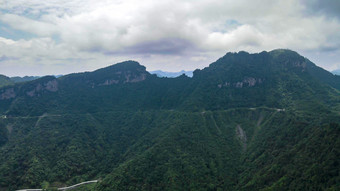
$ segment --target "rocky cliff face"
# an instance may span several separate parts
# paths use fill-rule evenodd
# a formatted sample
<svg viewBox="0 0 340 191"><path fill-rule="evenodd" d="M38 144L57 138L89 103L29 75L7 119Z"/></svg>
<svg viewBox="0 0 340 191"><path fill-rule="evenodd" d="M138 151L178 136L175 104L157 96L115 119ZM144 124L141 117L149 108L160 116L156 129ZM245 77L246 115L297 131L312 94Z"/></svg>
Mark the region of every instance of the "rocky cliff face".
<svg viewBox="0 0 340 191"><path fill-rule="evenodd" d="M48 92L57 92L59 88L59 84L57 79L51 76L46 76L48 77L44 77L41 79L24 84L19 86L9 87L1 89L0 90L0 100L8 100L13 99L19 96L26 96L30 97L41 96L43 93Z"/></svg>
<svg viewBox="0 0 340 191"><path fill-rule="evenodd" d="M113 78L107 79L102 83L97 84L100 86L104 86L116 84L123 83L123 84L128 83L134 83L144 81L147 77L148 74L144 72L137 73L133 71L127 70L129 71L124 71L116 72L114 76L111 77Z"/></svg>
<svg viewBox="0 0 340 191"><path fill-rule="evenodd" d="M40 92L41 93L44 91L54 92L58 91L58 82L55 78L54 80L51 80L44 83L39 83L31 90L26 92L26 96L27 95L31 97L36 96L40 96Z"/></svg>
<svg viewBox="0 0 340 191"><path fill-rule="evenodd" d="M262 83L266 80L261 78L247 77L243 77L245 78L241 81L233 82L226 82L222 84L218 84L219 89L220 88L225 87L233 87L238 88L249 87L253 87L253 86L262 84Z"/></svg>
<svg viewBox="0 0 340 191"><path fill-rule="evenodd" d="M4 100L8 99L15 98L16 94L14 90L14 88L6 88L8 89L4 89L0 91L0 100Z"/></svg>

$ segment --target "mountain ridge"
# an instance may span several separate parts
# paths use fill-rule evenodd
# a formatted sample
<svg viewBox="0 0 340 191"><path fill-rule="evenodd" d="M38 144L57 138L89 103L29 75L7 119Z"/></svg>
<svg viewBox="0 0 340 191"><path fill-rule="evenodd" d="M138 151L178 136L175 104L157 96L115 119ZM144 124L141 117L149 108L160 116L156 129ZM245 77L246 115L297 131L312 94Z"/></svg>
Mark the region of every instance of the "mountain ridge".
<svg viewBox="0 0 340 191"><path fill-rule="evenodd" d="M0 190L14 190L18 188L34 188L45 182L53 184L64 183L56 187L85 181L89 179L102 179L93 190L291 190L339 190L339 161L337 157L340 151L340 97L337 78L309 61L295 52L288 50L275 50L253 54L242 51L238 53L228 53L202 70L195 70L192 79L184 75L174 78L160 78L147 72L145 67L134 61L124 62L91 72L71 74L58 78L50 76L27 82L0 88Z"/></svg>
<svg viewBox="0 0 340 191"><path fill-rule="evenodd" d="M117 102L108 101L119 105L123 103L130 107L135 107L141 109L145 102L149 103L154 101L148 100L148 96L156 98L156 100L163 100L160 106L154 103L154 107L163 108L178 108L183 109L188 108L196 110L213 109L225 109L235 107L254 107L262 106L282 108L285 107L282 99L286 99L277 91L279 83L286 84L282 79L287 78L296 78L291 82L294 83L298 79L304 81L305 85L301 84L302 89L310 88L308 91L314 91L315 87L308 87L307 84L319 87L323 82L339 90L340 80L329 72L318 67L307 59L290 50L279 50L252 54L242 51L238 53L227 53L226 55L202 70L195 70L192 78L179 77L171 79L161 79L148 73L145 67L134 61L127 61L90 72L70 74L56 79L54 78L42 83L49 83L60 87L61 91L68 94L73 94L73 89L79 89L84 95L88 91L94 94L96 90L107 91L99 87L104 86L108 86L115 91ZM22 95L27 95L39 88L39 79L25 84L14 86L14 88L0 89L0 100L8 99L9 103L14 94L7 95L13 91L11 90L22 89L15 94ZM209 89L206 96L204 93L195 94L195 88L204 89ZM123 100L127 100L133 98L134 102L141 103L133 106ZM118 89L127 93L125 98L118 94ZM178 102L176 97L187 97ZM179 82L182 84L176 87L172 84ZM37 83L35 88L29 84ZM327 91L337 94L333 89ZM314 96L327 96L327 94L322 95L317 94ZM287 92L291 91L290 89L282 90ZM198 101L205 98L205 102ZM137 83L133 85L136 81L144 83ZM328 99L332 100L331 94ZM41 81L49 78L42 78ZM290 71L290 75L285 74ZM125 86L122 84L132 84ZM169 97L174 97L170 101ZM59 94L58 90L54 93ZM149 89L152 85L154 88ZM275 57L271 56L275 53ZM291 62L292 58L295 62ZM249 58L251 62L247 61Z"/></svg>

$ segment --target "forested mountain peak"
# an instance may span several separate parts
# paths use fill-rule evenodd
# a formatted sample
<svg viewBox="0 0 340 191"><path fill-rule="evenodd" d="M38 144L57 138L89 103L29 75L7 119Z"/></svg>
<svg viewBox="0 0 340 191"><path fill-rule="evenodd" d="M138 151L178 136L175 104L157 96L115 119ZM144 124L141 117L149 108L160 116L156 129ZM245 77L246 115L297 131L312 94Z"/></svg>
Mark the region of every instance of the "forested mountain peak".
<svg viewBox="0 0 340 191"><path fill-rule="evenodd" d="M206 78L225 79L225 78L236 81L242 80L244 78L254 77L261 78L273 78L273 77L288 73L300 76L309 76L310 80L316 79L314 80L320 81L340 90L340 77L333 75L329 72L317 66L309 60L296 52L288 49L277 49L269 52L263 51L263 52L251 54L247 52L243 51L236 53L228 53L202 70L194 70L194 77L199 78L203 76ZM207 77L209 76L216 76L214 77Z"/></svg>
<svg viewBox="0 0 340 191"><path fill-rule="evenodd" d="M183 75L176 78L160 78L147 72L145 67L134 61L127 61L90 72L72 74L57 78L49 76L26 82L0 88L0 190L15 190L21 188L39 188L45 181L55 185L75 184L83 181L101 179L93 190L107 191L116 190L327 190L339 190L339 161L337 157L339 152L340 116L340 97L338 89L340 80L295 52L288 50L273 50L275 51L252 54L245 52L229 53L202 70L195 70L193 79Z"/></svg>
<svg viewBox="0 0 340 191"><path fill-rule="evenodd" d="M135 61L127 61L119 63L113 65L90 72L72 74L61 77L61 80L67 81L70 83L85 83L92 87L98 86L102 86L116 84L133 83L142 81L146 79L150 75L146 70L146 68Z"/></svg>
<svg viewBox="0 0 340 191"><path fill-rule="evenodd" d="M277 49L269 52L265 51L258 53L250 53L243 51L239 51L238 53L234 52L229 52L215 62L209 65L208 69L237 69L241 70L246 69L261 70L264 68L267 70L273 70L270 72L274 72L279 69L284 70L291 69L292 67L296 67L305 68L307 59L300 55L296 52L291 50L285 49Z"/></svg>
<svg viewBox="0 0 340 191"><path fill-rule="evenodd" d="M0 99L8 100L1 109L13 114L27 110L15 101L18 97L25 99L32 97L46 98L45 103L50 103L57 98L65 101L57 105L69 108L71 104L73 109L78 110L81 104L84 111L91 109L97 111L106 108L122 108L127 107L139 109L152 108L181 109L193 111L200 110L214 110L238 107L255 107L264 106L274 108L286 108L299 109L304 106L301 101L319 100L323 101L325 97L328 97L327 105L337 101L334 97L335 92L324 85L340 89L340 81L338 77L318 67L307 59L292 50L279 49L268 52L264 51L260 53L251 54L243 51L236 53L228 53L202 70L195 70L193 78L183 76L171 79L159 78L147 72L145 67L134 61L127 61L119 63L91 72L78 73L66 75L60 78L46 77L7 88L0 89ZM68 101L80 97L85 100L77 100L67 105ZM40 97L45 94L53 97ZM91 103L103 102L104 105ZM305 97L297 96L305 93ZM44 109L53 109L46 106ZM34 104L38 101L27 103ZM310 95L305 92L310 92Z"/></svg>
<svg viewBox="0 0 340 191"><path fill-rule="evenodd" d="M1 75L0 73L0 88L4 86L15 84L10 80L10 78L4 75Z"/></svg>
<svg viewBox="0 0 340 191"><path fill-rule="evenodd" d="M146 67L139 64L138 62L134 61L126 61L124 62L118 63L105 68L100 69L93 72L93 76L99 78L99 76L103 77L112 78L110 79L106 79L106 81L101 85L109 85L113 83L131 83L138 82L142 81L146 79L146 77L150 75L146 70Z"/></svg>

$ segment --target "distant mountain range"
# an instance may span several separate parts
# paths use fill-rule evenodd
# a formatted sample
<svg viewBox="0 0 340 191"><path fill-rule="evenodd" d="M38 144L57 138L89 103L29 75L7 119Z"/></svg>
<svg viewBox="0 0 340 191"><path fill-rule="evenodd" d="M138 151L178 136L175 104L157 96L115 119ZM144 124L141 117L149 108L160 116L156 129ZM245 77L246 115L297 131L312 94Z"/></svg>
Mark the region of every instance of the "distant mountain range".
<svg viewBox="0 0 340 191"><path fill-rule="evenodd" d="M332 73L336 75L340 75L340 69L332 71Z"/></svg>
<svg viewBox="0 0 340 191"><path fill-rule="evenodd" d="M41 78L41 76L27 76L21 77L17 76L13 77L8 77L0 74L0 87L6 86L9 85L14 85L16 83L26 82L38 79L39 78ZM54 77L58 78L64 75L57 75Z"/></svg>
<svg viewBox="0 0 340 191"><path fill-rule="evenodd" d="M40 78L40 76L27 76L21 77L17 76L15 77L10 77L10 80L14 82L14 83L23 82L30 81Z"/></svg>
<svg viewBox="0 0 340 191"><path fill-rule="evenodd" d="M135 61L127 61L91 72L70 74L61 77L47 76L30 81L0 87L0 190L14 190L28 188L61 187L89 180L100 180L97 184L84 190L110 191L115 190L266 190L340 190L340 138L340 78L319 67L294 51L279 49L274 51L251 54L246 52L228 53L202 70L196 69L191 78L185 75L172 78L158 77L149 73L144 66Z"/></svg>
<svg viewBox="0 0 340 191"><path fill-rule="evenodd" d="M8 77L0 74L0 87L14 84L14 82Z"/></svg>
<svg viewBox="0 0 340 191"><path fill-rule="evenodd" d="M29 76L21 77L15 76L17 77L8 77L0 74L0 87L10 85L14 85L16 83L31 81L37 79L41 77L35 76Z"/></svg>
<svg viewBox="0 0 340 191"><path fill-rule="evenodd" d="M21 77L17 76L13 77L8 77L0 74L0 87L7 85L12 85L15 83L25 82L34 80L39 78L42 76L27 76ZM174 78L184 74L185 75L189 77L192 77L193 75L193 71L185 71L183 70L179 72L170 72L159 70L155 70L157 71L150 71L150 74L155 74L159 77L161 77ZM64 76L62 75L56 75L57 78Z"/></svg>
<svg viewBox="0 0 340 191"><path fill-rule="evenodd" d="M168 72L160 70L155 70L157 71L150 71L151 74L155 74L159 77L163 77L174 78L184 74L185 75L189 77L192 77L193 75L193 71L185 71L183 70L179 72Z"/></svg>

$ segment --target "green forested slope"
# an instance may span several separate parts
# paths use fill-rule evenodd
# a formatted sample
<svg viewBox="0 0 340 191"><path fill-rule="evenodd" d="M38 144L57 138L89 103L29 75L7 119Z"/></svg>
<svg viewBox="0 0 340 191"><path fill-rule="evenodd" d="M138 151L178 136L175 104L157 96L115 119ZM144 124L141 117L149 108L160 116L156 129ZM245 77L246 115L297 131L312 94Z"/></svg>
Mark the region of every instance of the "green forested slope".
<svg viewBox="0 0 340 191"><path fill-rule="evenodd" d="M19 76L15 77L8 77L0 74L0 87L11 85L16 84L14 83L18 83L30 81L40 78L37 76L33 76L17 77Z"/></svg>
<svg viewBox="0 0 340 191"><path fill-rule="evenodd" d="M11 85L15 84L13 83L15 82L12 82L10 78L6 76L0 74L0 88L4 86Z"/></svg>
<svg viewBox="0 0 340 191"><path fill-rule="evenodd" d="M67 75L57 79L50 76L0 89L0 190L13 190L19 188L38 188L48 183L52 186L63 186L93 179L100 179L99 183L88 188L94 190L340 190L339 172L340 98L338 79L291 50L274 50L274 51L249 54L245 52L229 53L204 69L195 71L193 78L182 76L175 78L159 78L146 72L144 67L133 61L124 62L92 72Z"/></svg>

